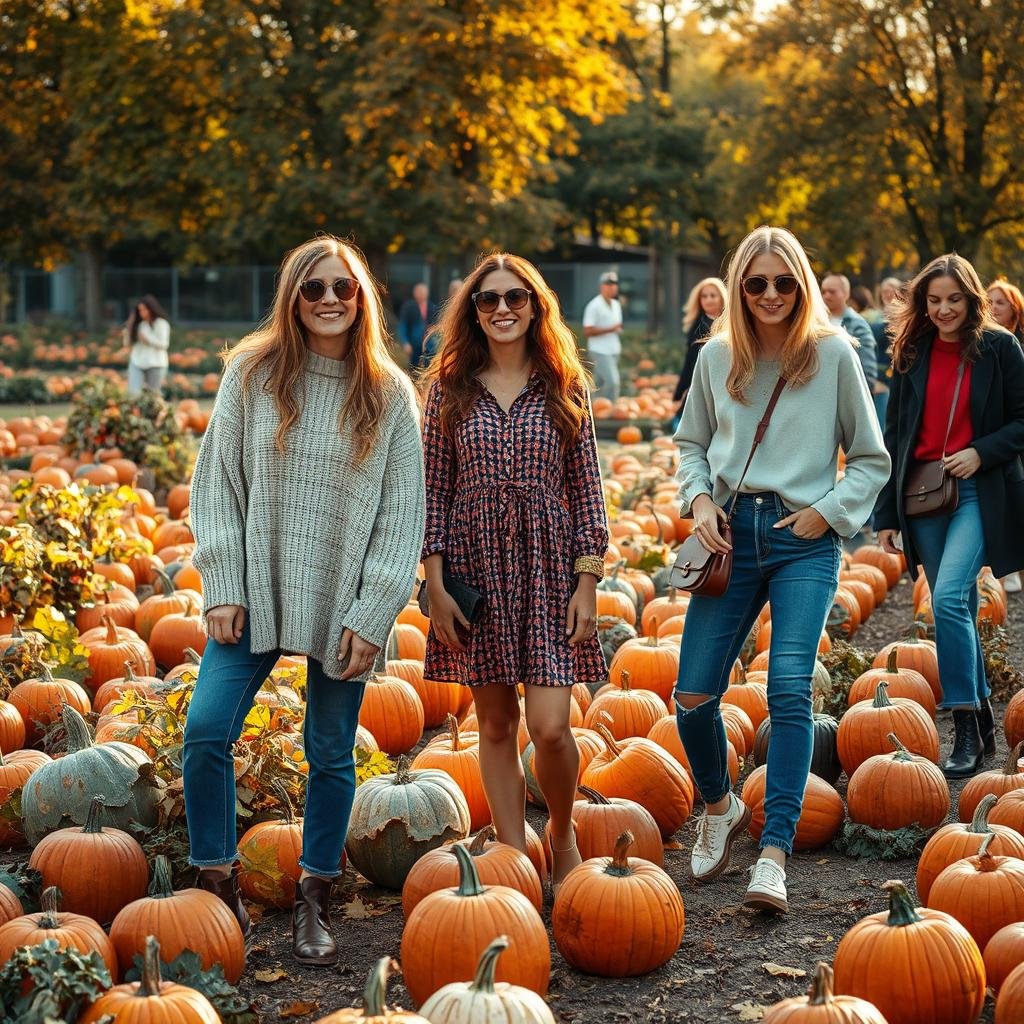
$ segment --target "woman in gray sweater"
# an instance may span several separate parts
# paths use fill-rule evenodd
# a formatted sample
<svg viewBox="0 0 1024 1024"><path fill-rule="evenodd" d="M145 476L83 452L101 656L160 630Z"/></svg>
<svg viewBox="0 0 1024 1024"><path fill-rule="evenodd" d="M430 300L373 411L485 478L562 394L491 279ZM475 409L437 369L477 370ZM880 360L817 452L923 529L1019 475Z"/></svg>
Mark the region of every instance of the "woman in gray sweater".
<svg viewBox="0 0 1024 1024"><path fill-rule="evenodd" d="M331 882L338 872L355 789L353 746L365 676L412 590L424 529L423 461L417 407L412 387L389 354L379 294L359 252L333 237L317 237L287 254L282 265L273 308L267 320L229 354L215 407L198 456L192 484L191 521L196 540L194 562L202 577L209 643L203 657L186 724L183 769L192 863L199 868L198 885L218 894L231 907L248 937L250 922L239 897L236 878L235 785L231 749L257 693L283 651L307 655L307 683L304 743L309 767L300 876L293 912L293 953L300 962L327 965L339 958L327 916Z"/></svg>
<svg viewBox="0 0 1024 1024"><path fill-rule="evenodd" d="M705 344L675 439L681 454L677 476L683 508L695 518L694 533L708 551L734 552L731 582L723 597L692 596L688 610L675 697L679 732L705 803L690 863L696 880L712 879L727 867L732 840L750 821L751 812L731 791L720 703L733 664L767 599L772 610L768 694L772 733L767 765L765 816L760 857L752 868L745 904L761 910L788 910L784 867L792 846L809 770L812 748L811 680L820 636L836 590L843 537L854 537L869 516L890 464L852 339L832 326L806 255L794 236L780 228L760 227L737 248L728 272L728 302L720 333ZM725 507L739 484L757 427L780 380L785 385L735 501L729 541ZM845 474L837 481L838 448L846 453Z"/></svg>

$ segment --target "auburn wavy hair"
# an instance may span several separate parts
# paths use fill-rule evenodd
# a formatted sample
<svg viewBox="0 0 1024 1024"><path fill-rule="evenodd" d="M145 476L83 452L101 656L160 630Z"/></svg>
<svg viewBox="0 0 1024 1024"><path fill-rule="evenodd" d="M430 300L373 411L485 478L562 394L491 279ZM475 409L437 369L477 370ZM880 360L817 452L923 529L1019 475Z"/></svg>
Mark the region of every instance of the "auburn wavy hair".
<svg viewBox="0 0 1024 1024"><path fill-rule="evenodd" d="M268 373L266 389L273 394L280 421L274 438L278 452L284 453L287 434L300 415L299 386L306 360L306 337L298 313L299 287L320 260L333 255L343 260L360 287L357 293L358 311L349 332L350 387L339 415L339 430L347 423L354 443L354 460L357 467L370 454L376 443L382 417L404 375L391 356L379 290L360 251L352 244L330 235L322 235L307 241L286 254L281 265L272 309L259 327L225 355L225 366L243 357L246 361L242 373L243 394L259 374Z"/></svg>
<svg viewBox="0 0 1024 1024"><path fill-rule="evenodd" d="M742 288L742 282L752 261L759 255L774 254L781 258L789 271L798 281L797 295L786 338L781 351L781 372L791 387L799 387L814 378L819 366L817 346L820 341L840 331L830 323L827 310L809 260L799 241L787 229L762 225L747 235L733 254L727 274L727 301L724 312L711 328L711 335L723 335L728 341L731 351L731 364L726 383L728 393L735 400L745 404L745 392L754 378L758 347L754 318L747 305Z"/></svg>
<svg viewBox="0 0 1024 1024"><path fill-rule="evenodd" d="M466 419L482 388L476 377L489 365L490 355L487 339L480 325L472 297L488 274L502 268L517 276L532 293L531 302L534 315L527 336L527 349L535 370L545 383L547 411L560 434L563 455L575 444L590 418L588 391L590 381L579 355L575 337L562 317L557 298L534 265L522 257L506 253L484 255L445 306L437 330L440 336L439 349L421 380L425 392L437 380L443 388L440 412L442 430L446 437L453 438L459 423Z"/></svg>
<svg viewBox="0 0 1024 1024"><path fill-rule="evenodd" d="M997 289L1003 293L1014 314L1014 324L1009 329L1019 340L1024 334L1024 295L1018 287L1001 277L993 281L986 290L987 296Z"/></svg>
<svg viewBox="0 0 1024 1024"><path fill-rule="evenodd" d="M913 366L918 354L918 347L922 342L931 340L937 333L937 329L928 312L927 295L929 286L935 279L946 276L951 277L967 300L967 315L962 331L962 356L965 361L972 362L978 358L983 334L986 329L1002 329L991 318L987 293L973 265L957 253L949 253L936 258L926 265L895 299L888 330L892 337L892 362L897 371L906 372Z"/></svg>

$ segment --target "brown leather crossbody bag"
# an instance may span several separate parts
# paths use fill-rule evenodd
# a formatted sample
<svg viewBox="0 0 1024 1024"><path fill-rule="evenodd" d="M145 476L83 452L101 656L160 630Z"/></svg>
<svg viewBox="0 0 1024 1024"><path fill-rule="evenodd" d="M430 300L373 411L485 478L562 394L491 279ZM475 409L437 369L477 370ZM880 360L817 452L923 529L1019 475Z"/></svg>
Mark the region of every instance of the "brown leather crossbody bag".
<svg viewBox="0 0 1024 1024"><path fill-rule="evenodd" d="M957 479L949 474L944 465L944 461L966 365L961 361L958 372L943 445L943 455L941 459L914 463L908 471L904 487L904 509L907 517L923 517L950 514L958 508L959 492Z"/></svg>
<svg viewBox="0 0 1024 1024"><path fill-rule="evenodd" d="M669 585L675 589L711 597L720 596L727 590L731 576L733 561L732 550L722 553L708 551L695 535L691 535L680 545L670 576ZM737 499L757 448L763 438L778 400L786 383L785 378L780 377L773 392L764 415L756 428L753 442L744 468L731 500L725 524L719 527L719 533L727 543L732 544L731 524Z"/></svg>

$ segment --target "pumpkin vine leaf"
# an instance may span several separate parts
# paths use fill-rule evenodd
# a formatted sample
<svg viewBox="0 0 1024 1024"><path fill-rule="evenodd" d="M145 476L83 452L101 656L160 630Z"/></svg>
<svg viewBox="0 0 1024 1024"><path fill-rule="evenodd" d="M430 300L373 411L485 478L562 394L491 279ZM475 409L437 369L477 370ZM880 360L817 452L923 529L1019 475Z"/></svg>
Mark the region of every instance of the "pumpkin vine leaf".
<svg viewBox="0 0 1024 1024"><path fill-rule="evenodd" d="M204 972L200 958L193 950L187 949L171 962L160 962L161 978L195 989L205 995L219 1015L223 1024L259 1024L259 1015L255 1006L226 980L221 966L217 963ZM136 954L125 976L125 981L138 981L141 976L143 955Z"/></svg>
<svg viewBox="0 0 1024 1024"><path fill-rule="evenodd" d="M848 856L878 860L896 860L918 857L932 832L914 825L894 830L878 830L864 824L846 821L833 843L836 850Z"/></svg>

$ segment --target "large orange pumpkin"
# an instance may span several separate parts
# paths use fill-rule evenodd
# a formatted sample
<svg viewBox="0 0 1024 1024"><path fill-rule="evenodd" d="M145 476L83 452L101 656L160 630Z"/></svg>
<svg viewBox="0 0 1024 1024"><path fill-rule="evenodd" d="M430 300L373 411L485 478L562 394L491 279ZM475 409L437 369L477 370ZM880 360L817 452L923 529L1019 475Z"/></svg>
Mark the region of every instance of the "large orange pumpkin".
<svg viewBox="0 0 1024 1024"><path fill-rule="evenodd" d="M816 965L809 995L785 999L769 1007L762 1019L763 1024L889 1024L874 1005L856 996L834 994L833 970L826 963L819 961Z"/></svg>
<svg viewBox="0 0 1024 1024"><path fill-rule="evenodd" d="M1000 797L1007 793L1024 788L1024 773L1020 772L1019 760L1024 752L1024 742L1020 742L1010 750L1002 768L983 771L969 779L961 791L958 806L958 816L961 821L970 821L977 806L985 795L992 794Z"/></svg>
<svg viewBox="0 0 1024 1024"><path fill-rule="evenodd" d="M455 714L449 714L447 718L447 736L443 735L434 738L416 755L411 766L413 770L432 768L446 771L457 784L465 797L470 811L470 829L476 831L491 821L491 814L483 784L480 766L479 737L475 734L461 734Z"/></svg>
<svg viewBox="0 0 1024 1024"><path fill-rule="evenodd" d="M274 786L274 793L284 812L284 818L256 823L247 830L238 842L238 849L240 865L238 875L239 888L246 897L262 904L283 908L290 907L294 901L296 886L301 874L300 860L302 849L302 818L295 817L289 796L283 785L279 783Z"/></svg>
<svg viewBox="0 0 1024 1024"><path fill-rule="evenodd" d="M80 642L87 649L90 668L86 683L94 690L108 680L122 675L124 660L131 660L140 672L151 675L155 673L156 666L151 648L132 629L117 627L108 616L102 625L81 635Z"/></svg>
<svg viewBox="0 0 1024 1024"><path fill-rule="evenodd" d="M1024 1019L1024 963L1011 971L1000 988L995 1007L994 1024L1015 1024Z"/></svg>
<svg viewBox="0 0 1024 1024"><path fill-rule="evenodd" d="M811 772L806 783L794 841L794 850L816 849L828 844L837 835L845 816L843 802L834 788ZM743 803L751 809L750 833L755 840L760 840L764 828L765 818L764 808L767 766L763 765L755 769L745 780L742 789Z"/></svg>
<svg viewBox="0 0 1024 1024"><path fill-rule="evenodd" d="M542 996L546 995L550 974L550 953L546 931L540 915L525 895L506 886L485 886L481 883L472 857L463 845L456 843L452 848L460 866L460 884L453 890L443 889L432 893L419 902L408 918L401 940L401 960L405 984L411 997L419 1004L443 986L471 976L481 949L485 948L498 933L508 936L511 947L497 969L497 979L528 988ZM445 936L445 941L437 941L438 936Z"/></svg>
<svg viewBox="0 0 1024 1024"><path fill-rule="evenodd" d="M1024 963L1024 920L1006 925L995 932L984 948L983 955L986 972L986 979L988 986L998 993L1003 983L1011 972Z"/></svg>
<svg viewBox="0 0 1024 1024"><path fill-rule="evenodd" d="M411 659L399 659L385 662L385 674L406 680L413 686L420 698L424 715L424 728L429 729L435 728L445 722L449 714L458 715L461 704L463 687L457 684L424 679L423 665L422 661Z"/></svg>
<svg viewBox="0 0 1024 1024"><path fill-rule="evenodd" d="M90 712L91 706L88 694L80 685L72 680L54 677L48 665L44 664L41 675L23 681L11 690L10 701L21 715L25 728L25 742L30 745L40 742L49 728L60 719L63 704L68 704L84 715Z"/></svg>
<svg viewBox="0 0 1024 1024"><path fill-rule="evenodd" d="M916 622L911 626L907 640L895 641L883 647L876 656L871 665L876 668L887 668L891 650L896 650L896 664L900 667L914 670L925 677L932 689L937 704L941 702L943 694L939 678L937 654L934 642L926 639L924 626Z"/></svg>
<svg viewBox="0 0 1024 1024"><path fill-rule="evenodd" d="M887 695L891 698L905 698L913 700L920 704L934 721L937 712L935 696L926 678L917 671L898 665L898 648L891 647L885 668L872 668L860 675L851 685L847 700L848 706L874 698L879 682L885 682L887 686Z"/></svg>
<svg viewBox="0 0 1024 1024"><path fill-rule="evenodd" d="M48 754L33 750L17 750L5 755L0 754L0 823L0 844L7 846L19 846L24 844L25 838L21 816L13 799L20 797L21 790L27 780L37 768L52 761Z"/></svg>
<svg viewBox="0 0 1024 1024"><path fill-rule="evenodd" d="M166 668L179 664L184 658L186 649L193 649L202 655L207 643L207 636L203 623L201 611L202 600L198 594L194 597L186 595L186 607L180 611L171 610L160 616L152 625L149 641L152 652L158 664Z"/></svg>
<svg viewBox="0 0 1024 1024"><path fill-rule="evenodd" d="M410 752L422 736L424 725L424 714L422 702L414 687L403 679L374 671L367 678L358 720L374 737L381 751L393 755Z"/></svg>
<svg viewBox="0 0 1024 1024"><path fill-rule="evenodd" d="M134 629L144 641L149 642L154 625L163 617L173 612L180 613L186 612L190 606L197 608L202 606L202 595L194 590L177 590L172 580L162 569L157 574L157 592L140 603L134 615ZM166 665L176 664L182 659L178 658Z"/></svg>
<svg viewBox="0 0 1024 1024"><path fill-rule="evenodd" d="M1017 691L1010 700L1005 711L1003 723L1004 733L1008 746L1013 747L1024 740L1024 689Z"/></svg>
<svg viewBox="0 0 1024 1024"><path fill-rule="evenodd" d="M598 723L605 723L616 740L631 737L646 736L652 727L665 713L663 700L650 689L632 689L629 671L622 670L618 688L612 688L596 696L584 717L583 726L593 730Z"/></svg>
<svg viewBox="0 0 1024 1024"><path fill-rule="evenodd" d="M578 788L584 799L575 801L572 814L576 832L577 847L583 860L613 855L618 837L628 829L634 836L633 854L660 866L664 865L664 849L660 831L654 818L644 807L632 800L616 797L608 798L591 788L582 785Z"/></svg>
<svg viewBox="0 0 1024 1024"><path fill-rule="evenodd" d="M613 654L609 667L609 680L615 685L621 687L623 677L628 676L630 686L634 689L646 689L657 693L663 702L669 700L676 684L679 664L679 643L671 639L659 639L654 635L627 641Z"/></svg>

